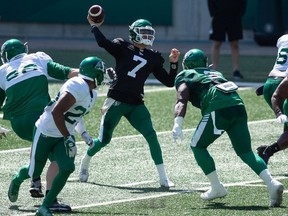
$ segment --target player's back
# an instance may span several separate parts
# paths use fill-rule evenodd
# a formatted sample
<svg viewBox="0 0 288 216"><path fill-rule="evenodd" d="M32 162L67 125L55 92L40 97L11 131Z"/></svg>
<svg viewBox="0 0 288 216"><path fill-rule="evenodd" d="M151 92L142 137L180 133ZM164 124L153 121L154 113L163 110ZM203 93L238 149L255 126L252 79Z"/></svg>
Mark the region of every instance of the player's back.
<svg viewBox="0 0 288 216"><path fill-rule="evenodd" d="M33 53L31 54L22 54L12 61L0 67L0 88L4 90L6 94L6 101L3 107L4 119L10 119L15 116L22 115L26 113L30 113L36 111L42 111L49 101L50 99L48 90L47 69L47 62L52 59L44 53Z"/></svg>

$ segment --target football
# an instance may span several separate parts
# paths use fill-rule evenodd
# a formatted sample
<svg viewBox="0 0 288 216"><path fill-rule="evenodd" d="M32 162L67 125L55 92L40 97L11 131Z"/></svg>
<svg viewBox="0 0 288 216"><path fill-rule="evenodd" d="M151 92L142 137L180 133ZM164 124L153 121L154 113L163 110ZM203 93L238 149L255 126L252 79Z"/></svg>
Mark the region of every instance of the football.
<svg viewBox="0 0 288 216"><path fill-rule="evenodd" d="M88 13L88 14L92 21L96 22L94 23L99 23L103 22L105 17L105 13L103 9L100 5L93 5L89 8Z"/></svg>

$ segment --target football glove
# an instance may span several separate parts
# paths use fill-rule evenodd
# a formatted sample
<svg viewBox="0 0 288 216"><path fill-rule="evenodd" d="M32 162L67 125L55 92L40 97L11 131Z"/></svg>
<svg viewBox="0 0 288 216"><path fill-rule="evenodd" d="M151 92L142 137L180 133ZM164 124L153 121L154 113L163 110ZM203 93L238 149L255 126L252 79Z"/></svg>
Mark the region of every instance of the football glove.
<svg viewBox="0 0 288 216"><path fill-rule="evenodd" d="M6 137L7 133L11 130L9 130L0 126L0 139L2 139L2 137Z"/></svg>
<svg viewBox="0 0 288 216"><path fill-rule="evenodd" d="M286 115L282 114L280 115L276 118L276 119L278 123L283 124L287 122L288 122L288 119Z"/></svg>
<svg viewBox="0 0 288 216"><path fill-rule="evenodd" d="M84 131L81 136L82 136L82 137L85 142L89 147L92 146L93 142L93 138L85 131Z"/></svg>
<svg viewBox="0 0 288 216"><path fill-rule="evenodd" d="M67 156L71 158L76 156L77 152L77 148L75 143L75 139L74 136L68 135L70 136L64 137L64 143L66 150L66 152Z"/></svg>
<svg viewBox="0 0 288 216"><path fill-rule="evenodd" d="M176 142L176 140L180 137L182 140L183 138L182 126L184 118L181 116L177 116L174 120L174 125L172 130L172 134L174 142Z"/></svg>

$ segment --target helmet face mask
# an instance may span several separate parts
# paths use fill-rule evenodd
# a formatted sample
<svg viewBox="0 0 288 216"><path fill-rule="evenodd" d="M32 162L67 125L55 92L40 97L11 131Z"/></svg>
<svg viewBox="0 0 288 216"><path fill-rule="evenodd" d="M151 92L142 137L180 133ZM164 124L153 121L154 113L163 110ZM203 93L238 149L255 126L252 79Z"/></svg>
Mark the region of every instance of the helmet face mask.
<svg viewBox="0 0 288 216"><path fill-rule="evenodd" d="M192 69L198 67L207 67L208 65L208 59L204 52L202 50L198 49L191 49L185 54L183 59L182 66L184 70L187 69Z"/></svg>
<svg viewBox="0 0 288 216"><path fill-rule="evenodd" d="M7 40L1 47L1 59L3 64L4 64L10 61L11 59L20 54L27 53L28 53L28 48L27 43L28 42L24 43L17 39L9 39L11 40Z"/></svg>
<svg viewBox="0 0 288 216"><path fill-rule="evenodd" d="M95 81L96 79L97 85L101 85L102 81L103 82L105 70L105 65L103 61L100 58L96 57L87 57L80 63L79 72L79 76L83 78L91 81Z"/></svg>
<svg viewBox="0 0 288 216"><path fill-rule="evenodd" d="M130 26L129 27L129 36L131 41L139 44L143 44L147 46L152 46L155 38L155 31L152 26L152 25L148 20L142 19L138 19Z"/></svg>

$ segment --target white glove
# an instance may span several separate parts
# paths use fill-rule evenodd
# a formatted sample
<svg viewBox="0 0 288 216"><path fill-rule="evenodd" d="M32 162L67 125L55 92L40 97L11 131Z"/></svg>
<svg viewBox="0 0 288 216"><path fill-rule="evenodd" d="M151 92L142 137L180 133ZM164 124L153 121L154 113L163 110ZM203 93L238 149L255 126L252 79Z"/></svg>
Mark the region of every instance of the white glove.
<svg viewBox="0 0 288 216"><path fill-rule="evenodd" d="M93 139L85 130L81 135L83 139L88 146L92 146L93 142Z"/></svg>
<svg viewBox="0 0 288 216"><path fill-rule="evenodd" d="M75 142L75 138L73 136L69 135L70 136L64 137L64 143L66 150L66 154L71 158L76 156L77 152L77 148Z"/></svg>
<svg viewBox="0 0 288 216"><path fill-rule="evenodd" d="M276 119L278 123L283 124L287 122L288 122L288 117L286 115L282 114L280 115L276 118Z"/></svg>
<svg viewBox="0 0 288 216"><path fill-rule="evenodd" d="M2 139L2 137L6 137L7 133L11 130L9 130L0 126L0 139Z"/></svg>
<svg viewBox="0 0 288 216"><path fill-rule="evenodd" d="M184 118L181 116L179 116L175 118L174 121L174 125L172 130L172 134L174 142L176 142L176 140L180 137L182 140L183 138L182 126Z"/></svg>

